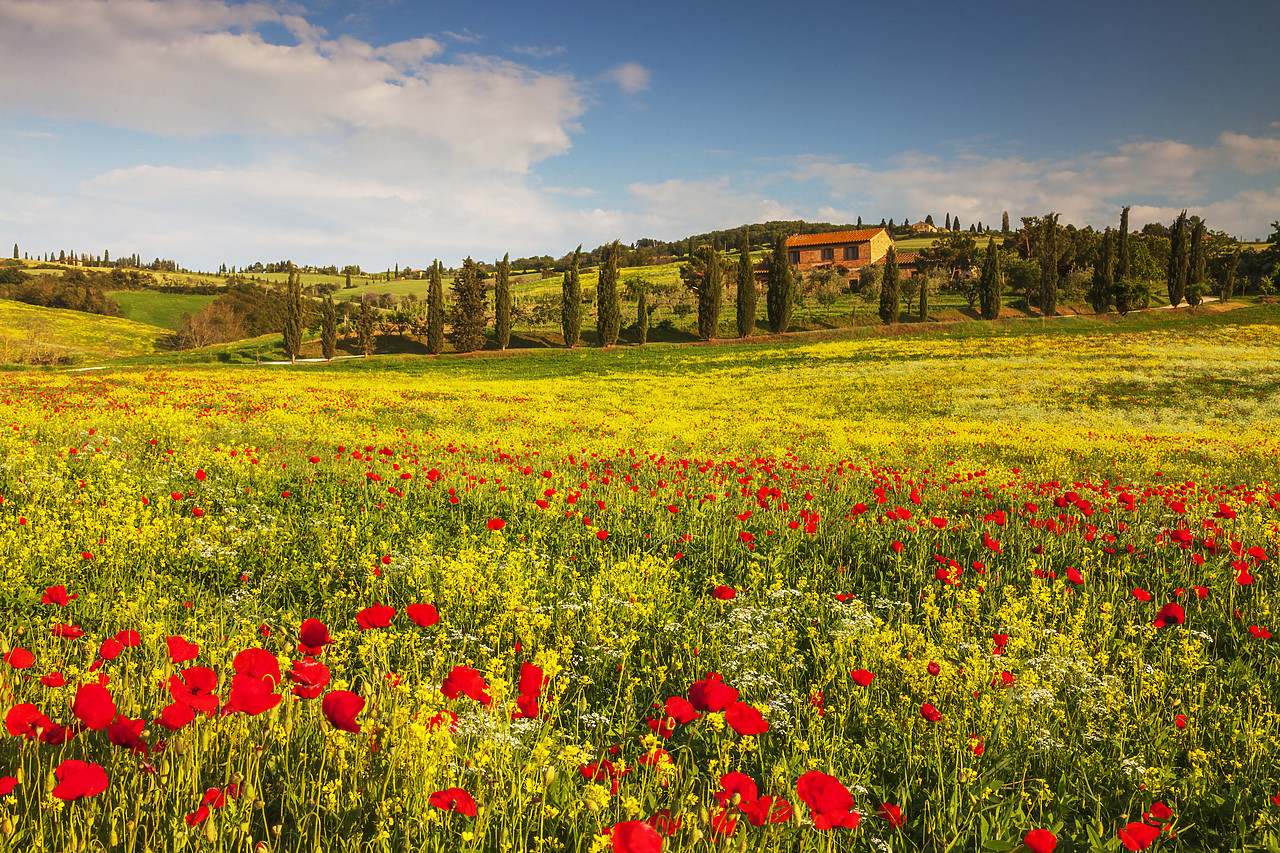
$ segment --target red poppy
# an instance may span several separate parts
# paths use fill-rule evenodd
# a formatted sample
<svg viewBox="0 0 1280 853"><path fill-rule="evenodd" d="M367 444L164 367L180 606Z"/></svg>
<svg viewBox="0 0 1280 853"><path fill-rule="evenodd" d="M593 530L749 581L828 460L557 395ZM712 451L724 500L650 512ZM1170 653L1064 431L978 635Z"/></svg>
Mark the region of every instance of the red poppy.
<svg viewBox="0 0 1280 853"><path fill-rule="evenodd" d="M449 788L445 790L434 792L429 799L429 805L447 811L455 811L462 815L474 817L477 813L476 803L468 792L459 788Z"/></svg>
<svg viewBox="0 0 1280 853"><path fill-rule="evenodd" d="M939 664L935 661L930 661L927 667L928 675L935 676L940 674L941 669Z"/></svg>
<svg viewBox="0 0 1280 853"><path fill-rule="evenodd" d="M1139 601L1144 602L1150 602L1153 596L1148 592L1140 588L1134 588L1132 592L1133 597Z"/></svg>
<svg viewBox="0 0 1280 853"><path fill-rule="evenodd" d="M735 701L725 709L725 722L740 735L747 736L763 734L769 730L769 723L764 718L759 710L745 702Z"/></svg>
<svg viewBox="0 0 1280 853"><path fill-rule="evenodd" d="M662 839L657 830L648 822L635 820L618 823L609 828L611 850L615 853L660 853L662 846Z"/></svg>
<svg viewBox="0 0 1280 853"><path fill-rule="evenodd" d="M405 611L409 618L416 624L422 627L429 627L439 622L439 616L436 607L430 604L417 603L408 605Z"/></svg>
<svg viewBox="0 0 1280 853"><path fill-rule="evenodd" d="M595 536L600 541L606 541L609 535L607 531L603 530L597 530Z"/></svg>
<svg viewBox="0 0 1280 853"><path fill-rule="evenodd" d="M14 669L24 669L33 665L35 658L31 651L21 648L16 648L5 654L3 660Z"/></svg>
<svg viewBox="0 0 1280 853"><path fill-rule="evenodd" d="M53 772L57 783L52 792L53 797L66 801L72 801L85 797L94 796L102 793L107 789L109 781L106 771L101 766L75 759L69 759L62 762Z"/></svg>
<svg viewBox="0 0 1280 853"><path fill-rule="evenodd" d="M105 661L113 660L122 653L124 646L118 639L112 638L108 638L101 643L98 653L99 658Z"/></svg>
<svg viewBox="0 0 1280 853"><path fill-rule="evenodd" d="M96 682L79 686L72 708L73 713L89 730L103 730L116 716L116 707L110 692Z"/></svg>
<svg viewBox="0 0 1280 853"><path fill-rule="evenodd" d="M123 629L115 635L115 639L119 641L124 647L135 647L141 645L141 637L138 631L131 629Z"/></svg>
<svg viewBox="0 0 1280 853"><path fill-rule="evenodd" d="M760 827L767 823L783 823L790 819L794 810L790 802L785 799L765 795L750 803L744 802L740 804L739 809L746 818L751 822L753 826Z"/></svg>
<svg viewBox="0 0 1280 853"><path fill-rule="evenodd" d="M277 682L247 674L238 674L233 677L231 692L223 713L238 711L251 716L256 716L273 708L284 698L273 691Z"/></svg>
<svg viewBox="0 0 1280 853"><path fill-rule="evenodd" d="M877 816L889 823L893 827L901 827L904 823L900 808L895 805L884 803L877 808Z"/></svg>
<svg viewBox="0 0 1280 853"><path fill-rule="evenodd" d="M1174 815L1173 811L1161 801L1158 801L1153 804L1148 812L1144 815L1144 819L1161 822L1170 820Z"/></svg>
<svg viewBox="0 0 1280 853"><path fill-rule="evenodd" d="M1079 585L1084 584L1084 579L1081 573L1076 568L1067 568L1067 578L1071 583Z"/></svg>
<svg viewBox="0 0 1280 853"><path fill-rule="evenodd" d="M506 521L498 518L491 518L486 524L488 530L493 531L498 531L503 529L506 525Z"/></svg>
<svg viewBox="0 0 1280 853"><path fill-rule="evenodd" d="M0 796L5 796L11 793L17 785L17 779L9 776L0 777Z"/></svg>
<svg viewBox="0 0 1280 853"><path fill-rule="evenodd" d="M669 809L665 808L656 812L648 818L647 823L660 833L669 836L673 835L680 830L683 824L683 819L679 817L673 818Z"/></svg>
<svg viewBox="0 0 1280 853"><path fill-rule="evenodd" d="M166 637L166 642L172 663L177 664L195 659L199 653L199 645L189 642L181 636Z"/></svg>
<svg viewBox="0 0 1280 853"><path fill-rule="evenodd" d="M1036 828L1027 832L1024 838L1024 844L1031 853L1053 853L1057 846L1057 838L1049 829Z"/></svg>
<svg viewBox="0 0 1280 853"><path fill-rule="evenodd" d="M145 720L140 718L135 720L122 715L117 715L113 722L107 725L105 731L109 741L115 745L135 749L141 744L141 734L145 727Z"/></svg>
<svg viewBox="0 0 1280 853"><path fill-rule="evenodd" d="M331 725L337 729L354 733L361 732L360 726L356 723L355 718L365 706L365 700L357 694L343 690L334 690L326 694L322 702L322 712Z"/></svg>
<svg viewBox="0 0 1280 853"><path fill-rule="evenodd" d="M1185 615L1182 606L1175 602L1170 602L1163 606L1153 622L1154 626L1159 628L1177 626L1182 625L1185 620Z"/></svg>
<svg viewBox="0 0 1280 853"><path fill-rule="evenodd" d="M201 712L212 713L218 709L218 698L213 692L217 686L217 674L209 667L191 667L172 676L169 681L169 689L175 701Z"/></svg>
<svg viewBox="0 0 1280 853"><path fill-rule="evenodd" d="M538 697L529 695L519 695L516 700L516 708L512 713L512 719L534 719L538 717L539 711Z"/></svg>
<svg viewBox="0 0 1280 853"><path fill-rule="evenodd" d="M70 601L78 598L78 593L73 593L69 594L63 585L56 585L48 588L42 597L40 602L46 604L51 603L56 604L61 607L66 607Z"/></svg>
<svg viewBox="0 0 1280 853"><path fill-rule="evenodd" d="M303 653L309 655L318 654L322 651L324 646L333 642L329 635L327 627L323 622L314 618L308 618L301 623L299 630L299 644L302 648Z"/></svg>
<svg viewBox="0 0 1280 853"><path fill-rule="evenodd" d="M752 544L754 541L754 537L752 533L745 531L741 531L738 535L738 540L746 544Z"/></svg>
<svg viewBox="0 0 1280 853"><path fill-rule="evenodd" d="M155 721L168 729L177 731L182 728L193 720L195 716L195 710L188 705L175 701L162 709L160 718Z"/></svg>
<svg viewBox="0 0 1280 853"><path fill-rule="evenodd" d="M735 598L737 594L737 590L731 586L720 585L715 588L713 594L716 599L723 600L730 600Z"/></svg>
<svg viewBox="0 0 1280 853"><path fill-rule="evenodd" d="M361 610L357 615L357 624L360 630L383 627L388 627L396 611L394 607L374 604L376 605Z"/></svg>
<svg viewBox="0 0 1280 853"><path fill-rule="evenodd" d="M1177 714L1174 719L1174 725L1179 729L1185 729L1187 726L1187 720L1186 716L1182 714Z"/></svg>
<svg viewBox="0 0 1280 853"><path fill-rule="evenodd" d="M1130 822L1125 828L1118 830L1118 837L1122 842L1125 848L1129 850L1145 850L1159 837L1159 830L1144 823L1136 822Z"/></svg>
<svg viewBox="0 0 1280 853"><path fill-rule="evenodd" d="M237 674L251 677L257 679L269 681L273 688L281 682L278 658L273 653L261 648L249 648L238 653L233 661L233 668Z"/></svg>
<svg viewBox="0 0 1280 853"><path fill-rule="evenodd" d="M492 702L491 698L487 693L487 685L483 677L477 670L460 665L454 667L444 681L441 689L446 698L455 699L464 694L487 707Z"/></svg>
<svg viewBox="0 0 1280 853"><path fill-rule="evenodd" d="M330 681L330 671L326 666L312 659L294 660L291 669L287 674L287 678L296 685L292 691L294 695L300 698L312 699L318 697L324 688Z"/></svg>
<svg viewBox="0 0 1280 853"><path fill-rule="evenodd" d="M519 693L523 696L541 697L545 678L543 670L539 667L526 661L522 665L519 680Z"/></svg>
<svg viewBox="0 0 1280 853"><path fill-rule="evenodd" d="M985 739L978 735L970 735L968 742L968 748L975 757L981 757L985 751Z"/></svg>
<svg viewBox="0 0 1280 853"><path fill-rule="evenodd" d="M850 675L852 679L858 686L865 687L869 686L872 681L876 676L869 671L864 669L859 669L851 672Z"/></svg>
<svg viewBox="0 0 1280 853"><path fill-rule="evenodd" d="M729 816L729 812L728 808L723 808L712 816L711 825L714 833L718 835L729 836L736 830L737 818Z"/></svg>
<svg viewBox="0 0 1280 853"><path fill-rule="evenodd" d="M188 827L193 827L199 824L209 816L211 810L206 806L200 806L196 812L184 816L184 821Z"/></svg>
<svg viewBox="0 0 1280 853"><path fill-rule="evenodd" d="M51 631L54 636L71 639L76 639L84 635L84 631L80 626L76 625L59 624L54 626Z"/></svg>
<svg viewBox="0 0 1280 853"><path fill-rule="evenodd" d="M691 702L682 697L669 697L664 704L666 715L678 723L688 723L700 718L701 716Z"/></svg>
<svg viewBox="0 0 1280 853"><path fill-rule="evenodd" d="M942 719L942 715L932 704L926 703L920 707L920 712L923 717L930 722L937 722Z"/></svg>
<svg viewBox="0 0 1280 853"><path fill-rule="evenodd" d="M733 806L742 803L755 802L758 798L758 789L754 780L748 775L738 772L723 774L720 778L721 791L713 795L722 806ZM735 795L738 799L737 803L733 802Z"/></svg>
<svg viewBox="0 0 1280 853"><path fill-rule="evenodd" d="M797 794L810 810L815 828L821 830L837 827L857 828L860 820L860 814L852 809L852 795L837 778L816 770L805 773L796 781Z"/></svg>
<svg viewBox="0 0 1280 853"><path fill-rule="evenodd" d="M50 687L58 687L63 686L67 683L64 676L61 672L55 671L40 678L40 682L44 685Z"/></svg>
<svg viewBox="0 0 1280 853"><path fill-rule="evenodd" d="M723 711L732 703L737 700L739 694L737 690L723 683L719 673L711 672L706 675L705 679L694 683L689 689L687 693L689 701L698 711Z"/></svg>
<svg viewBox="0 0 1280 853"><path fill-rule="evenodd" d="M6 729L11 736L21 736L29 739L37 736L37 729L46 729L52 724L50 720L40 712L36 705L29 703L22 703L12 707L6 712L5 719Z"/></svg>

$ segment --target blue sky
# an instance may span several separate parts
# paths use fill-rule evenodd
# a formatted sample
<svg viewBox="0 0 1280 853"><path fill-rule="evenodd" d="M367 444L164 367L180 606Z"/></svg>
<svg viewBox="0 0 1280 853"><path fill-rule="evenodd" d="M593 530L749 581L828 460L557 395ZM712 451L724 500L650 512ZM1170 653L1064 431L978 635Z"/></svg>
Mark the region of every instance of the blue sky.
<svg viewBox="0 0 1280 853"><path fill-rule="evenodd" d="M33 253L58 250L168 257L200 270L287 258L303 263L388 267L570 251L577 244L668 238L774 218L845 222L957 217L965 224L1060 211L1064 222L1105 227L1129 203L1134 222L1169 221L1184 207L1205 216L1210 227L1248 238L1264 236L1280 213L1280 4L1275 2L941 3L438 3L407 0L293 0L289 3L171 0L0 0L0 242Z"/></svg>

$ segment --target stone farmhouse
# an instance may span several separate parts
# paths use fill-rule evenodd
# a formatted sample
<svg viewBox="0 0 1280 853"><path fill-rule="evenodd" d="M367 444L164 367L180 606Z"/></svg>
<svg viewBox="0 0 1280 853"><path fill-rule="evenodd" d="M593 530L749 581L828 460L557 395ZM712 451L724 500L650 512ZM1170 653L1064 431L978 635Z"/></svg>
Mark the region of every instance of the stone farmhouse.
<svg viewBox="0 0 1280 853"><path fill-rule="evenodd" d="M885 228L876 228L815 234L794 235L785 240L789 263L803 273L820 268L840 266L854 273L863 265L882 261L893 242Z"/></svg>

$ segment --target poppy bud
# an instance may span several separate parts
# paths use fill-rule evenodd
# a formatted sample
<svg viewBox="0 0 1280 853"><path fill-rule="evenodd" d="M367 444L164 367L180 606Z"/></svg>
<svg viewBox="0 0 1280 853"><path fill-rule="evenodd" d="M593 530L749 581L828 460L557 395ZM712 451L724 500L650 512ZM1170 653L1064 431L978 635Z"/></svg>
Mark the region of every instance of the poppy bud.
<svg viewBox="0 0 1280 853"><path fill-rule="evenodd" d="M3 822L2 828L6 837L11 837L15 831L15 827L11 818L7 816L6 817ZM119 842L113 841L113 846Z"/></svg>
<svg viewBox="0 0 1280 853"><path fill-rule="evenodd" d="M584 807L590 812L594 814L598 812L603 808L603 804L600 803L593 799L585 796L582 800Z"/></svg>
<svg viewBox="0 0 1280 853"><path fill-rule="evenodd" d="M544 785L549 786L556 778L558 774L557 768L553 766L547 766L542 769L542 778Z"/></svg>

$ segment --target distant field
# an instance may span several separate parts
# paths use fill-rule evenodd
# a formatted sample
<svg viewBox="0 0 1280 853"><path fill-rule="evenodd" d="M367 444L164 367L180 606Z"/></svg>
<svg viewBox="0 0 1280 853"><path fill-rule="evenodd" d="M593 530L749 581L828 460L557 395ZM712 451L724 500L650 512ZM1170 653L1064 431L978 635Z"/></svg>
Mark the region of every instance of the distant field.
<svg viewBox="0 0 1280 853"><path fill-rule="evenodd" d="M183 314L194 314L217 299L217 295L197 295L173 294L150 290L138 291L114 291L107 294L120 305L125 319L175 331L181 326Z"/></svg>
<svg viewBox="0 0 1280 853"><path fill-rule="evenodd" d="M66 310L37 307L7 300L0 300L0 361L14 361L41 352L51 356L64 356L72 359L143 355L157 351L157 342L168 334L168 330L129 320Z"/></svg>

